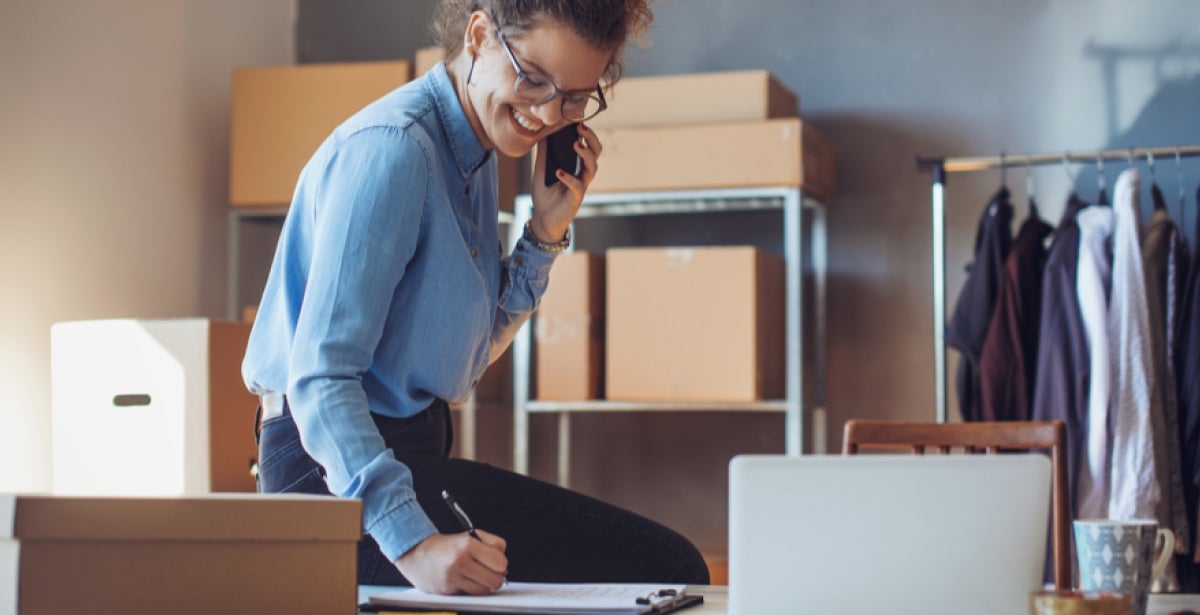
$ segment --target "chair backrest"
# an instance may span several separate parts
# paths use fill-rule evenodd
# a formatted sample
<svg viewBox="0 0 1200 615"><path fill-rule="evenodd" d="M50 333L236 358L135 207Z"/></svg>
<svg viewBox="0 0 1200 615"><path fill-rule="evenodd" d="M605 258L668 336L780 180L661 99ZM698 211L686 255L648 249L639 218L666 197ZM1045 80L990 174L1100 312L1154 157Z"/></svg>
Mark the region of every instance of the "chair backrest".
<svg viewBox="0 0 1200 615"><path fill-rule="evenodd" d="M1066 470L1066 430L1062 421L1032 422L931 423L852 420L846 423L844 431L843 454L857 454L865 450L906 448L915 454L924 454L927 449L935 449L944 455L958 450L968 454L1049 449L1052 463L1052 526L1054 583L1061 590L1071 589L1070 521L1068 509Z"/></svg>

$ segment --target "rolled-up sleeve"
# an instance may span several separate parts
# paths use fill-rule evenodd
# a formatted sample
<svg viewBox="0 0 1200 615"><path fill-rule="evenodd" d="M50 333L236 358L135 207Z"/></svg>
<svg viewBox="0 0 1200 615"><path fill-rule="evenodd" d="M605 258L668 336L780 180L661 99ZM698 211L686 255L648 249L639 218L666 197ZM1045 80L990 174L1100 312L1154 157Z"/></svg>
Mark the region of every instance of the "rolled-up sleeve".
<svg viewBox="0 0 1200 615"><path fill-rule="evenodd" d="M364 529L375 538L384 554L392 561L437 531L417 502L409 469L392 456L371 417L361 379L371 365L397 288L416 249L431 167L427 152L416 138L393 126L363 129L340 140L320 163L310 164L301 179L315 194L313 253L289 362L288 397L305 449L326 470L326 481L333 494L364 500Z"/></svg>
<svg viewBox="0 0 1200 615"><path fill-rule="evenodd" d="M492 335L491 360L495 360L508 346L523 323L527 321L537 307L548 285L550 271L558 252L542 250L521 238L515 245L511 254L502 261L502 285Z"/></svg>

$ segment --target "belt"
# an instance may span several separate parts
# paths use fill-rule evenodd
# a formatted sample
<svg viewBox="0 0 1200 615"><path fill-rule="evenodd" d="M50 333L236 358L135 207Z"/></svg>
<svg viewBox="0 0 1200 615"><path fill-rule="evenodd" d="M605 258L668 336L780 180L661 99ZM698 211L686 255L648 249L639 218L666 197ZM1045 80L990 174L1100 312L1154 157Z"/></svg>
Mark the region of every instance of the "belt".
<svg viewBox="0 0 1200 615"><path fill-rule="evenodd" d="M285 403L285 395L282 393L274 392L261 396L262 413L262 421L266 421L273 418L283 416Z"/></svg>

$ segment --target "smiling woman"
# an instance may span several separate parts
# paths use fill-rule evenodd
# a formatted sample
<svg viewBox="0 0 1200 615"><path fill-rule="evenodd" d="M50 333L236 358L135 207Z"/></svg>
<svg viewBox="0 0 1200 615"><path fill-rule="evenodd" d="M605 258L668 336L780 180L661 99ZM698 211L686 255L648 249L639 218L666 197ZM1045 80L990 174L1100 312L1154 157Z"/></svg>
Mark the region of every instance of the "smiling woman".
<svg viewBox="0 0 1200 615"><path fill-rule="evenodd" d="M592 498L484 464L448 458L452 437L448 405L465 400L488 364L502 353L544 294L554 259L569 243L567 231L598 168L603 145L584 122L605 109L604 92L621 74L620 51L626 40L644 31L651 17L645 0L444 0L436 23L448 49L447 61L353 115L323 143L301 173L252 333L242 372L248 386L262 400L259 488L267 492L296 491L362 498L366 536L359 547L359 580L369 584L410 584L432 593L488 593L506 581L708 583L707 568L688 539L654 522ZM545 174L545 137L576 121L580 138L572 144L582 166L577 176L559 172L555 183L534 182L532 220L508 257L498 251L495 151L521 157L536 148L535 173ZM468 534L441 497L450 492L476 525Z"/></svg>

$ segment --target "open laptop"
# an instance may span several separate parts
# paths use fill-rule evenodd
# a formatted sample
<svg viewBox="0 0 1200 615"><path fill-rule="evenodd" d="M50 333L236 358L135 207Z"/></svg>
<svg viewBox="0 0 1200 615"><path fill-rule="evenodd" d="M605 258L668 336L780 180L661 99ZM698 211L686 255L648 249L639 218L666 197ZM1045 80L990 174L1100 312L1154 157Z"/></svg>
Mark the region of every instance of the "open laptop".
<svg viewBox="0 0 1200 615"><path fill-rule="evenodd" d="M729 614L736 615L871 613L938 615L942 614L1009 615L1028 612L1030 593L1041 587L1049 514L1051 467L1048 459L1038 453L1009 455L737 456L730 462L729 569Z"/></svg>

